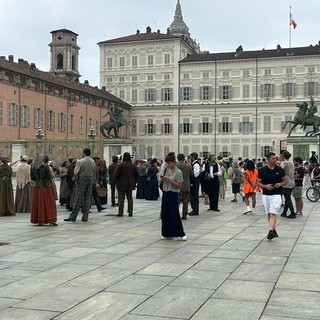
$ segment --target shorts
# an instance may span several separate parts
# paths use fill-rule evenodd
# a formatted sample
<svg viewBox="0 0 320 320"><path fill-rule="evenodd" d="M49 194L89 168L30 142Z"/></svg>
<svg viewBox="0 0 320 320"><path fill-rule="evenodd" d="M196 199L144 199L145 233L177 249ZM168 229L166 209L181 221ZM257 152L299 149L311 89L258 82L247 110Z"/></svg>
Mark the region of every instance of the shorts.
<svg viewBox="0 0 320 320"><path fill-rule="evenodd" d="M302 198L302 188L303 190L302 186L296 186L293 188L292 195L295 198Z"/></svg>
<svg viewBox="0 0 320 320"><path fill-rule="evenodd" d="M265 213L268 214L270 213L278 215L281 207L282 201L281 196L280 194L274 195L264 195L263 193L262 197L263 203L265 209Z"/></svg>

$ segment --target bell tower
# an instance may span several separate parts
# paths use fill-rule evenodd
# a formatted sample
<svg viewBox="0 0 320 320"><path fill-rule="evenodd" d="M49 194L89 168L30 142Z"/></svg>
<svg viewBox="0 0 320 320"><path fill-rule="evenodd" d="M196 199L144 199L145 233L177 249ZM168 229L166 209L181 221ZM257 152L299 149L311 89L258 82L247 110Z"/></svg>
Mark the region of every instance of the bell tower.
<svg viewBox="0 0 320 320"><path fill-rule="evenodd" d="M78 67L78 57L80 48L77 44L77 34L67 29L60 29L58 30L51 31L52 36L52 40L49 45L50 49L50 72L60 76L65 77L71 80L78 82L81 75L79 74Z"/></svg>

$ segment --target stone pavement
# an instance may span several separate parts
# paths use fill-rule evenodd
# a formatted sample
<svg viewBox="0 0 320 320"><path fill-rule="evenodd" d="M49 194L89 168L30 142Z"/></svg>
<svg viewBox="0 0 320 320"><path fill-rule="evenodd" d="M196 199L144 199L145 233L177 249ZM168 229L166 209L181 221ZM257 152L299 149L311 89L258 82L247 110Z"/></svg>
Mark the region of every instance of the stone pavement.
<svg viewBox="0 0 320 320"><path fill-rule="evenodd" d="M320 212L318 203L314 204L305 199L304 215L292 220L279 217L277 228L279 236L271 241L266 240L267 230L266 217L263 213L260 194L255 214L243 215L244 206L242 202L232 203L229 187L227 199L220 202L221 213L208 211L201 198L200 215L191 217L183 222L188 241L160 240L160 201L134 200L134 217L116 218L117 208L107 206L107 210L99 213L93 208L88 222L63 222L68 213L64 207L58 206L58 227L40 227L29 224L29 214L19 214L14 217L0 217L0 319L60 319L157 320L161 319L174 320L182 319L203 320L221 319L266 320L320 319Z"/></svg>

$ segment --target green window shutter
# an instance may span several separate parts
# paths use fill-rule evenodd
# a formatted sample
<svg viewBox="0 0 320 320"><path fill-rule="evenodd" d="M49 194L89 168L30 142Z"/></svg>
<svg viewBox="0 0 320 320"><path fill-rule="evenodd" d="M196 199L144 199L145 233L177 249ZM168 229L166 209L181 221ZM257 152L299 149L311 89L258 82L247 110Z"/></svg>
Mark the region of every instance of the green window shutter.
<svg viewBox="0 0 320 320"><path fill-rule="evenodd" d="M15 112L14 117L15 115L14 124L14 125L18 126L19 124L19 106L17 105L15 105Z"/></svg>
<svg viewBox="0 0 320 320"><path fill-rule="evenodd" d="M53 114L52 119L52 130L55 131L55 112L51 113Z"/></svg>

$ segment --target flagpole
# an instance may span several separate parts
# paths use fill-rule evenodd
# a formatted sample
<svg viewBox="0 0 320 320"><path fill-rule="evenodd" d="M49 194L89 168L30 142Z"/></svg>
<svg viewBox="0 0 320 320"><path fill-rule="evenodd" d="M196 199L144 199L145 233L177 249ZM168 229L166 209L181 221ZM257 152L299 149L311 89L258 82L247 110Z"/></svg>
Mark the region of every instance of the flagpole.
<svg viewBox="0 0 320 320"><path fill-rule="evenodd" d="M289 22L289 49L291 49L291 28L292 20L291 11L291 7L290 5L290 9Z"/></svg>

